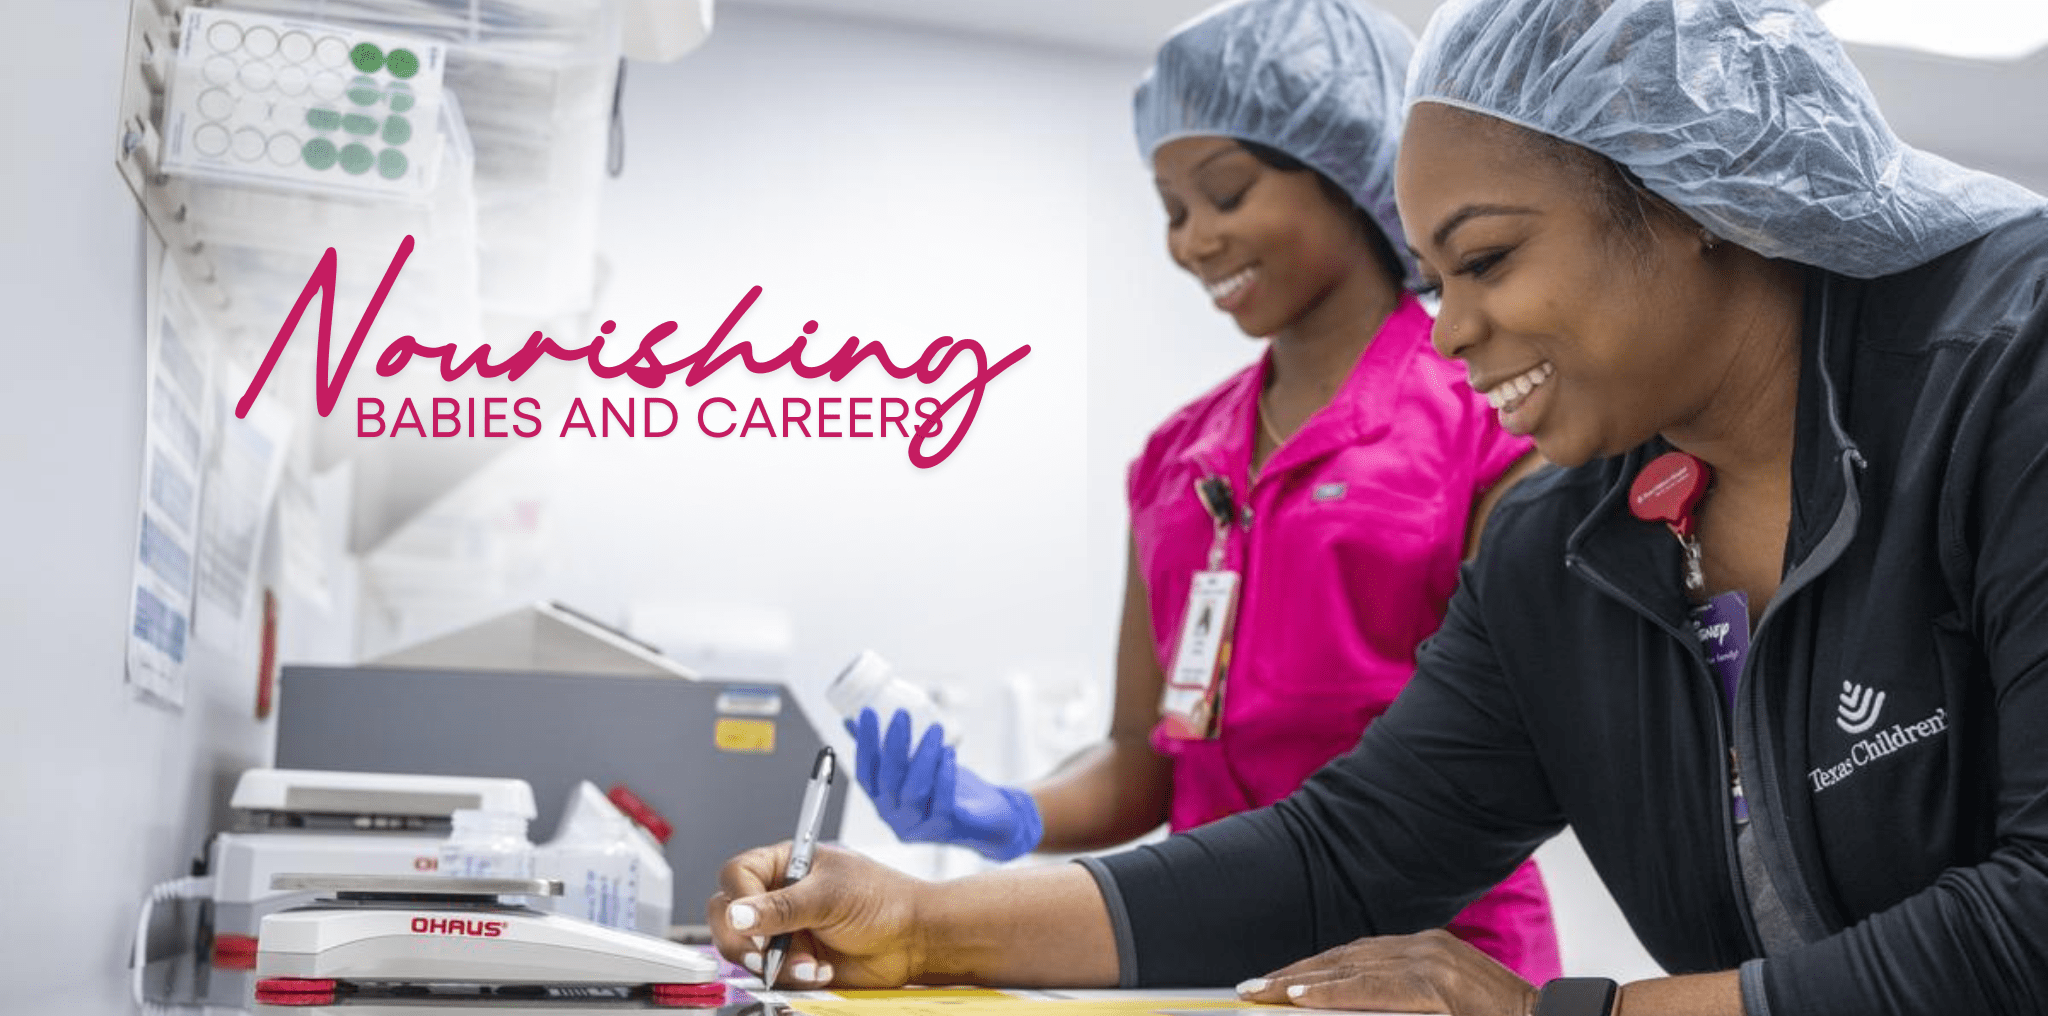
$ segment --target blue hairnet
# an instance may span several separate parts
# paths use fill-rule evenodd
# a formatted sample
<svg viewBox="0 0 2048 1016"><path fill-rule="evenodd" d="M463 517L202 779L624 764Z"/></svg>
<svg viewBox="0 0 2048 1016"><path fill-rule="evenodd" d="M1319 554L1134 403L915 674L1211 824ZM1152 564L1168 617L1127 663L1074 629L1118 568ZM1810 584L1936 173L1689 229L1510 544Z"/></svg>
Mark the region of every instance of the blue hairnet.
<svg viewBox="0 0 2048 1016"><path fill-rule="evenodd" d="M2041 205L2043 198L2004 179L1964 168L1904 144L1891 132L1861 76L1831 34L1802 0L1448 0L1426 27L1409 82L1409 98L1465 108L1591 149L1630 169L1653 191L1720 236L1762 254L1864 278L1889 274L1927 261Z"/></svg>
<svg viewBox="0 0 2048 1016"><path fill-rule="evenodd" d="M1393 178L1396 150L1404 121L1403 91L1414 40L1406 28L1382 11L1350 0L1240 0L1215 7L1177 29L1165 41L1133 98L1139 154L1149 162L1160 145L1187 136L1223 136L1262 144L1286 153L1334 181L1380 226L1412 282L1415 274L1394 205Z"/></svg>

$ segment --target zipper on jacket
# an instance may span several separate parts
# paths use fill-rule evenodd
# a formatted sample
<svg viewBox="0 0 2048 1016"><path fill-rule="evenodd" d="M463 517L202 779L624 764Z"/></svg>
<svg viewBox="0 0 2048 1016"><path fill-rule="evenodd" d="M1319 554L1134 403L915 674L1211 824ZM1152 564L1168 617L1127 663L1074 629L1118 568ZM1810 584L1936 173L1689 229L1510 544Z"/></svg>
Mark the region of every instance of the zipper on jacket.
<svg viewBox="0 0 2048 1016"><path fill-rule="evenodd" d="M1867 465L1861 453L1852 446L1845 448L1840 461L1844 489L1843 500L1834 521L1806 557L1786 574L1755 626L1738 683L1738 703L1730 719L1737 745L1746 730L1754 743L1763 735L1765 699L1756 686L1754 667L1776 616L1840 558L1855 535L1860 517L1860 502L1855 471ZM1762 829L1752 826L1759 861L1796 932L1802 937L1830 933L1815 904L1813 888L1798 867L1796 851L1787 841L1783 822L1775 824L1776 840L1785 860L1774 869L1771 864L1774 841L1766 838ZM1747 724L1743 724L1743 703L1748 703ZM1731 753L1731 766L1739 764L1739 756ZM1767 778L1764 784L1767 793L1774 784ZM1769 765L1760 770L1769 777Z"/></svg>
<svg viewBox="0 0 2048 1016"><path fill-rule="evenodd" d="M1731 746L1728 753L1731 782L1731 804L1740 803L1746 820L1747 810L1747 800L1743 785L1739 748Z"/></svg>
<svg viewBox="0 0 2048 1016"><path fill-rule="evenodd" d="M1753 956L1763 956L1763 947L1741 868L1737 845L1733 801L1741 793L1740 770L1732 739L1733 717L1728 714L1719 682L1708 665L1696 637L1689 638L1622 591L1597 571L1584 566L1582 558L1575 554L1566 556L1567 569L1576 572L1609 596L1647 618L1686 647L1698 685L1707 693L1715 723L1715 756L1726 761L1714 776L1726 875L1735 898L1737 911Z"/></svg>

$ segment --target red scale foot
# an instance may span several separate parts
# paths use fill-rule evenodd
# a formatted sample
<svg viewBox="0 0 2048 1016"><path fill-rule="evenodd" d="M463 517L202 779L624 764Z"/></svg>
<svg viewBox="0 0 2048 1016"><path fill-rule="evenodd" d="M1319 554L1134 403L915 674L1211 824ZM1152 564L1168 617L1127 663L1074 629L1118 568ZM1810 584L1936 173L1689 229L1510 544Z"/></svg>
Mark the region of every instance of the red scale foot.
<svg viewBox="0 0 2048 1016"><path fill-rule="evenodd" d="M657 1005L672 1007L715 1007L725 1004L727 993L725 983L714 981L705 983L667 983L650 985L651 1000Z"/></svg>
<svg viewBox="0 0 2048 1016"><path fill-rule="evenodd" d="M336 1000L335 992L309 993L289 993L259 991L254 992L254 1001L260 1004L279 1006L315 1006L333 1004Z"/></svg>
<svg viewBox="0 0 2048 1016"><path fill-rule="evenodd" d="M337 981L330 979L267 978L258 982L255 987L255 1001L264 1004L286 1006L309 1006L329 1004L335 1001Z"/></svg>

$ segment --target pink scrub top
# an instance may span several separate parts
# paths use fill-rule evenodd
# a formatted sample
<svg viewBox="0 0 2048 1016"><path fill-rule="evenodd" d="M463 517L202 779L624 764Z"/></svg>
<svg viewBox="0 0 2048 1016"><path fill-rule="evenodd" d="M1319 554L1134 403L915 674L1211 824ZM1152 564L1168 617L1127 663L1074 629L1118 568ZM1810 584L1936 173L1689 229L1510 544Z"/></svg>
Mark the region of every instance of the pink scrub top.
<svg viewBox="0 0 2048 1016"><path fill-rule="evenodd" d="M1500 429L1484 397L1469 386L1461 367L1437 355L1428 341L1432 320L1412 295L1405 294L1332 401L1275 451L1256 478L1247 478L1269 355L1180 411L1154 432L1129 474L1129 498L1137 562L1148 591L1155 650L1163 671L1171 673L1193 573L1206 568L1215 528L1193 491L1196 480L1213 475L1227 479L1242 520L1228 535L1224 566L1243 575L1219 735L1209 742L1174 739L1155 727L1151 743L1174 763L1170 827L1178 831L1277 802L1324 764L1354 747L1368 724L1384 712L1411 676L1418 644L1438 629L1457 580L1471 509L1486 489L1532 446ZM1533 860L1456 917L1448 929L1537 985L1560 974L1548 899Z"/></svg>

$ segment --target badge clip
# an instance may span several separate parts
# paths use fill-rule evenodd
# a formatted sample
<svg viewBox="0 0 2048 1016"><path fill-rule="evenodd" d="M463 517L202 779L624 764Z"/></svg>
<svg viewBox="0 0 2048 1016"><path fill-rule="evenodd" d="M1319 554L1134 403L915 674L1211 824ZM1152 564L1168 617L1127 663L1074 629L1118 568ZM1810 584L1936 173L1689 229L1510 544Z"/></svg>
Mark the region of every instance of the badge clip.
<svg viewBox="0 0 2048 1016"><path fill-rule="evenodd" d="M1195 481L1194 487L1198 500L1214 523L1215 533L1208 559L1208 571L1218 571L1222 567L1230 526L1238 518L1229 482L1221 476L1211 474Z"/></svg>
<svg viewBox="0 0 2048 1016"><path fill-rule="evenodd" d="M1684 554L1684 581L1687 591L1695 597L1704 597L1706 589L1700 544L1697 538L1695 513L1711 482L1711 469L1703 460L1684 452L1674 450L1659 456L1641 468L1632 484L1629 496L1631 511L1640 520L1665 523L1679 541Z"/></svg>

